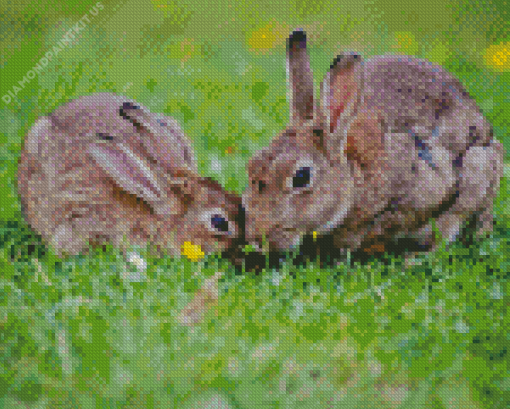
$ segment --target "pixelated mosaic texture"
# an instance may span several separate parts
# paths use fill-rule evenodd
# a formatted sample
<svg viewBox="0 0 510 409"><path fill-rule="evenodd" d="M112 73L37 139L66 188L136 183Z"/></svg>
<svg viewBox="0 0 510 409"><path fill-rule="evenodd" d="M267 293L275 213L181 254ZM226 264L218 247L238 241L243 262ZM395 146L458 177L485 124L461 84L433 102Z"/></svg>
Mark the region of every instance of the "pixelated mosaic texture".
<svg viewBox="0 0 510 409"><path fill-rule="evenodd" d="M227 260L206 254L190 240L183 243L181 258L162 257L141 246L126 254L109 244L90 249L89 254L61 258L23 218L17 180L18 162L24 139L35 122L77 97L103 92L125 96L143 108L145 123L162 115L175 119L194 151L197 178L213 178L218 189L242 195L250 182L246 164L288 126L289 116L285 63L287 36L298 27L306 31L315 93L337 54L347 49L365 57L390 53L415 56L439 64L461 81L508 152L510 56L508 38L508 4L504 2L444 1L417 2L401 1L337 2L325 1L189 2L143 1L0 3L0 90L1 156L0 233L0 403L6 407L309 407L458 407L503 408L509 406L507 314L509 257L508 230L507 155L500 191L494 202L494 231L487 240L458 243L407 262L399 257L383 256L363 264L347 260L332 266L309 262L304 268L287 259L277 268L239 275ZM80 150L70 148L60 166L66 166ZM435 158L434 151L419 150L423 164ZM123 148L109 154L139 158ZM224 225L216 213L207 215L220 227ZM124 223L133 212L121 218L114 211L112 218ZM149 235L155 238L162 229L159 225ZM321 237L306 238L312 245ZM303 169L298 182L307 179ZM81 123L70 120L70 128Z"/></svg>

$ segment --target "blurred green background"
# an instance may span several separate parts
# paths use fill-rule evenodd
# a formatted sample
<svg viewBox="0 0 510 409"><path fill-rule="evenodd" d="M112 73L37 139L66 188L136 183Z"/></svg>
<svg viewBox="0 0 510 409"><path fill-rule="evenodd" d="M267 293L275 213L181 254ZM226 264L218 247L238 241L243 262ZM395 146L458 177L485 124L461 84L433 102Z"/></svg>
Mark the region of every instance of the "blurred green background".
<svg viewBox="0 0 510 409"><path fill-rule="evenodd" d="M510 361L508 273L510 269L508 165L495 208L498 223L494 237L480 244L424 256L417 266L405 267L399 260L383 259L364 266L343 265L324 270L313 264L302 270L287 264L279 271L266 271L260 276L238 276L225 261L209 257L201 261L158 259L142 253L148 267L141 270L126 261L111 246L90 255L62 260L56 257L24 223L16 190L17 163L24 136L37 117L78 96L101 91L116 92L178 119L194 144L201 172L220 181L227 189L242 193L247 181L245 166L251 155L285 127L288 117L285 70L285 41L292 28L306 29L316 85L323 78L334 56L344 50L355 50L367 56L388 53L415 55L439 63L458 76L494 126L496 136L510 152L510 75L509 2L464 0L238 1L103 0L93 16L94 1L0 1L0 98L9 93L85 14L88 18L70 46L63 48L8 104L0 100L0 407L89 408L93 407L294 408L301 407L510 408ZM194 325L183 325L178 314L199 294L207 294ZM200 292L216 271L226 271L214 292Z"/></svg>

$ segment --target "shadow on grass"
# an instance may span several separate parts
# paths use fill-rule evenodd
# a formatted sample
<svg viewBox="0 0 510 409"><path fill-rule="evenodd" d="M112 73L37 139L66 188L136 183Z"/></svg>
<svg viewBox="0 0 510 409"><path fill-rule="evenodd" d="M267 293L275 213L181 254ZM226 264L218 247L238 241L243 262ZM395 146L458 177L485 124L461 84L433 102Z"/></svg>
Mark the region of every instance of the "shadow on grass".
<svg viewBox="0 0 510 409"><path fill-rule="evenodd" d="M286 262L296 267L306 268L309 264L316 264L322 269L332 268L341 263L345 263L352 267L358 264L364 266L376 263L391 267L399 258L403 259L407 255L425 255L430 254L430 247L425 247L412 239L402 239L378 243L376 241L367 243L368 251L362 249L349 253L335 247L333 243L333 236L322 236L315 239L311 236L304 237L302 243L297 251L277 252L266 254L253 252L246 254L244 261L244 268L246 272L252 272L258 274L265 270L280 270ZM494 231L489 239L477 240L474 234L475 226L473 220L469 221L461 234L461 238L446 248L440 246L432 255L439 258L450 253L454 250L468 250L471 257L475 257L474 252L485 242L504 240L510 238L510 218L504 215L495 217ZM372 250L378 248L384 249L384 251Z"/></svg>

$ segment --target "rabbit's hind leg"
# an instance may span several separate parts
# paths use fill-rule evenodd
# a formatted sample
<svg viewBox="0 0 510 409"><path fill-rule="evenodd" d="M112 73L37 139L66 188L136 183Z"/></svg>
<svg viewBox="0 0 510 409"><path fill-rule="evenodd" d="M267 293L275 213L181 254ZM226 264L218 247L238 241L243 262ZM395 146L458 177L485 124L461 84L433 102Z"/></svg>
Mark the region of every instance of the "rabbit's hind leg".
<svg viewBox="0 0 510 409"><path fill-rule="evenodd" d="M435 225L445 241L449 244L460 238L464 240L468 231L474 231L476 238L486 237L493 230L493 200L497 193L503 171L503 148L500 142L493 141L487 146L470 147L462 160L462 167L458 187L458 197L450 208L435 219ZM433 235L432 222L415 231L412 235L425 245L431 245L431 249L435 250L438 244L438 239ZM463 228L468 221L470 222L467 229Z"/></svg>
<svg viewBox="0 0 510 409"><path fill-rule="evenodd" d="M462 168L460 174L459 196L454 206L456 211L469 213L480 212L487 220L485 209L492 208L492 202L498 191L500 183L500 179L503 173L503 148L501 143L497 141L493 141L487 146L470 147L462 159Z"/></svg>
<svg viewBox="0 0 510 409"><path fill-rule="evenodd" d="M103 224L100 220L105 218L96 212L89 206L75 206L66 211L55 229L50 241L57 254L62 255L66 254L70 255L87 254L90 245L100 244L108 238L104 233L104 228Z"/></svg>
<svg viewBox="0 0 510 409"><path fill-rule="evenodd" d="M404 256L406 267L410 267L416 264L421 264L420 258L416 258L419 254L430 253L435 253L445 240L446 244L445 250L448 251L452 243L460 236L465 219L462 214L456 214L448 210L437 218L430 221L426 224L411 233L405 238L414 245L408 248ZM438 231L444 240L440 240L439 234L435 233Z"/></svg>
<svg viewBox="0 0 510 409"><path fill-rule="evenodd" d="M434 226L441 235L443 240L448 244L455 242L460 237L463 225L467 218L466 214L458 214L451 210L449 210L419 229L412 233L411 237L417 242L420 247L429 251L435 251L441 243L434 230Z"/></svg>
<svg viewBox="0 0 510 409"><path fill-rule="evenodd" d="M463 233L474 233L474 237L480 239L488 237L493 229L494 218L493 213L493 200L497 195L500 184L500 180L503 175L503 162L504 150L502 145L499 141L493 140L486 146L482 146L470 147L462 159L462 166L459 190L459 197L451 210L466 214L470 221L468 228ZM466 235L462 234L462 238L465 239Z"/></svg>

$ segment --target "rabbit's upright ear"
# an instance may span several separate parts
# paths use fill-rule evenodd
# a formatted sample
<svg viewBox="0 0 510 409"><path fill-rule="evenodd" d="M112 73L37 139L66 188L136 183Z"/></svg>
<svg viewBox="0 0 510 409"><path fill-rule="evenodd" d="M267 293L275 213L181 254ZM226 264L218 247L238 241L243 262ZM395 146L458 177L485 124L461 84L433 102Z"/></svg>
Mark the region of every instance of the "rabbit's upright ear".
<svg viewBox="0 0 510 409"><path fill-rule="evenodd" d="M288 97L290 108L290 119L293 124L303 121L312 119L314 107L313 100L313 76L306 48L306 33L301 30L296 30L290 36L287 42L287 65Z"/></svg>
<svg viewBox="0 0 510 409"><path fill-rule="evenodd" d="M133 102L124 102L119 112L121 116L132 123L142 135L141 141L148 154L154 159L164 168L168 171L179 169L184 169L198 172L193 150L190 145L184 133L176 120L167 116L150 112L149 110Z"/></svg>
<svg viewBox="0 0 510 409"><path fill-rule="evenodd" d="M359 99L362 92L362 73L360 67L362 63L362 57L356 54L338 55L333 62L330 70L326 75L321 85L321 92L320 111L325 121L325 128L329 133L333 133L338 129L344 127L355 116Z"/></svg>
<svg viewBox="0 0 510 409"><path fill-rule="evenodd" d="M158 214L164 215L179 214L182 210L182 205L179 199L172 195L166 195L166 189L165 180L156 174L150 167L148 163L129 148L126 144L118 143L97 142L90 144L87 148L87 153L91 156L98 166L104 170L107 174L116 184L127 192L132 194L146 201L154 210Z"/></svg>

